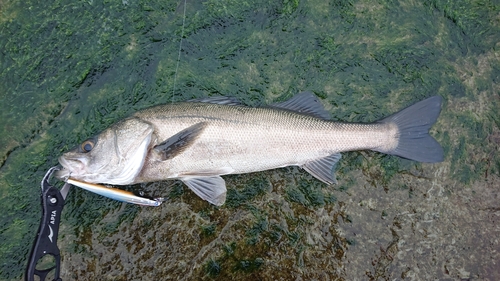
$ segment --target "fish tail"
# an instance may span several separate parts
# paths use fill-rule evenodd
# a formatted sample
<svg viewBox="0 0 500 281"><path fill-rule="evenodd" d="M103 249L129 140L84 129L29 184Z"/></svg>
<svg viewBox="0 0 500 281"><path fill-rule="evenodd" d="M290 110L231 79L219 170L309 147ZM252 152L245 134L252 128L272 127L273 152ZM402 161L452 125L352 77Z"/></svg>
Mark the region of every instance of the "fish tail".
<svg viewBox="0 0 500 281"><path fill-rule="evenodd" d="M397 147L390 151L385 151L383 153L395 155L405 158L421 162L436 163L444 160L444 156L443 149L439 143L429 134L429 130L436 121L439 116L441 110L442 98L439 96L433 96L408 107L378 122L396 124L398 128L398 134L399 138Z"/></svg>

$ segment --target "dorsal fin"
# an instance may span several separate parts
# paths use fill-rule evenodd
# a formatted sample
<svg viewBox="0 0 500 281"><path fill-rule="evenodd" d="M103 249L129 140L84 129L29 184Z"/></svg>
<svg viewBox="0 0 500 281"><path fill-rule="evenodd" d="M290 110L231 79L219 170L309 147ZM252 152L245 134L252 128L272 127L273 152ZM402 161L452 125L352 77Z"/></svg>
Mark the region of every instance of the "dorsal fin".
<svg viewBox="0 0 500 281"><path fill-rule="evenodd" d="M309 115L327 120L331 119L330 118L330 113L324 109L323 105L322 105L317 96L308 91L306 92L302 92L296 95L290 99L286 101L272 104L269 106L288 110L303 114Z"/></svg>
<svg viewBox="0 0 500 281"><path fill-rule="evenodd" d="M212 96L214 97L206 97L188 100L187 102L194 102L209 103L223 105L242 105L242 104L239 100L234 97L216 96Z"/></svg>

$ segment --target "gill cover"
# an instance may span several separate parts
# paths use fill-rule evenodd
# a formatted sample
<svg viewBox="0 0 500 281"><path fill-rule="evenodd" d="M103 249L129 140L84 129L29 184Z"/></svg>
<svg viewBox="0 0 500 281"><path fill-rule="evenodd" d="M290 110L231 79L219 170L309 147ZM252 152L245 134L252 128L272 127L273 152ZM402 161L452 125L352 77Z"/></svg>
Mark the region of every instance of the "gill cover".
<svg viewBox="0 0 500 281"><path fill-rule="evenodd" d="M154 129L151 124L135 117L131 117L123 120L113 125L95 137L88 139L72 151L66 153L58 160L64 169L60 171L57 176L61 178L66 177L71 177L75 179L91 183L102 183L122 185L127 184L131 184L142 168L153 133Z"/></svg>

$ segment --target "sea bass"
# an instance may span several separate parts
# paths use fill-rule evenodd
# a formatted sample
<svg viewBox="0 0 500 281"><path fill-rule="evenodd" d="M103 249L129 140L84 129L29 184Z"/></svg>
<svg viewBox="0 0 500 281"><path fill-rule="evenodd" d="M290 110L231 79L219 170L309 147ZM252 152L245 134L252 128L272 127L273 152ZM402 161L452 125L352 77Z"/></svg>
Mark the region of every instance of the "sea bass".
<svg viewBox="0 0 500 281"><path fill-rule="evenodd" d="M321 181L327 184L337 183L333 169L344 151L369 150L390 154L417 161L433 163L443 161L443 149L429 133L429 129L436 121L440 113L442 98L438 96L430 97L386 118L373 123L347 123L330 121L330 116L316 96L309 92L303 92L287 101L257 108L244 106L234 98L216 97L199 99L156 106L139 111L127 118L116 123L97 135L86 140L74 149L62 155L58 160L63 167L55 176L66 181L70 178L89 183L98 183L116 185L125 185L169 179L178 179L185 183L194 193L211 203L220 206L225 202L226 188L222 175L247 173L294 165L299 166Z"/></svg>

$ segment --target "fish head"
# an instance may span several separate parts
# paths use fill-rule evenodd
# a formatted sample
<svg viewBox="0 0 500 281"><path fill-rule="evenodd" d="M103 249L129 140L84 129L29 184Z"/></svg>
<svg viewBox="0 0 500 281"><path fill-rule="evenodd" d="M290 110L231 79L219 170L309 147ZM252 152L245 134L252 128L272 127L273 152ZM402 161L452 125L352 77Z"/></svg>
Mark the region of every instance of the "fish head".
<svg viewBox="0 0 500 281"><path fill-rule="evenodd" d="M131 184L142 169L151 141L153 135L154 129L153 125L138 118L128 118L116 123L99 134L86 140L71 150L65 153L58 159L63 168L55 174L57 178L64 180L71 178L90 183L102 183L122 185Z"/></svg>

